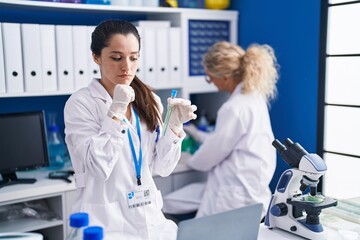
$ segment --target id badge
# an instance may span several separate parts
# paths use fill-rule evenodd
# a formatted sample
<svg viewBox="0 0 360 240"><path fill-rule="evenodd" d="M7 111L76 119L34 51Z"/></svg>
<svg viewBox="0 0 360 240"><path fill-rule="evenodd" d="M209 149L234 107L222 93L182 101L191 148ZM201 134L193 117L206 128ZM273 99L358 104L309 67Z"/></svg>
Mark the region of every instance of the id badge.
<svg viewBox="0 0 360 240"><path fill-rule="evenodd" d="M147 187L139 187L141 188L128 192L127 198L128 200L128 207L131 208L141 207L147 205L151 204L150 191L151 190Z"/></svg>

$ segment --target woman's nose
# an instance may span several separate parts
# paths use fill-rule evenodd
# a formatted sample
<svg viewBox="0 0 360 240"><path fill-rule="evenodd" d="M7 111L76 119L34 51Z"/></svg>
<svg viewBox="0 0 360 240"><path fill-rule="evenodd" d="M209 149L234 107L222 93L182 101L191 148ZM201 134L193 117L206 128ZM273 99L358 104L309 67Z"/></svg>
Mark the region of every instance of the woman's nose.
<svg viewBox="0 0 360 240"><path fill-rule="evenodd" d="M126 71L130 70L130 61L129 60L125 60L122 65L121 68L122 71Z"/></svg>

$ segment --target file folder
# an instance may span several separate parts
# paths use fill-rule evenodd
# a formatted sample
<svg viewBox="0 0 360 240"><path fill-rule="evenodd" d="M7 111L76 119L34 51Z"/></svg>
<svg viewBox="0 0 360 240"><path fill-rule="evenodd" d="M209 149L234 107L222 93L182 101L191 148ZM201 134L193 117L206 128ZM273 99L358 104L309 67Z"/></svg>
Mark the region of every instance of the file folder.
<svg viewBox="0 0 360 240"><path fill-rule="evenodd" d="M89 79L91 82L91 79L95 78L100 79L101 77L99 66L95 63L92 55L91 46L91 37L94 30L96 26L87 26L87 30L88 34L87 40L88 64Z"/></svg>
<svg viewBox="0 0 360 240"><path fill-rule="evenodd" d="M89 48L87 44L88 42L88 37L87 26L75 25L77 26L72 26L73 46L74 73L75 89L76 90L87 86L90 81L89 77L88 62Z"/></svg>
<svg viewBox="0 0 360 240"><path fill-rule="evenodd" d="M4 56L3 48L2 33L2 27L0 22L0 94L6 92L5 77Z"/></svg>
<svg viewBox="0 0 360 240"><path fill-rule="evenodd" d="M145 72L144 73L144 82L148 85L153 88L157 88L157 83L156 68L155 63L157 58L156 43L156 30L157 29L148 27L143 29L143 36L144 34L143 41L144 54L143 55Z"/></svg>
<svg viewBox="0 0 360 240"><path fill-rule="evenodd" d="M143 28L141 27L136 27L140 36L140 52L138 60L138 67L136 75L141 81L144 81L145 73L144 55L144 49L143 32Z"/></svg>
<svg viewBox="0 0 360 240"><path fill-rule="evenodd" d="M9 93L13 93L24 92L24 85L23 78L24 80L22 60L21 37L20 23L2 23L3 48L4 54L5 79L6 83L6 91Z"/></svg>
<svg viewBox="0 0 360 240"><path fill-rule="evenodd" d="M41 47L40 28L39 24L21 24L22 52L24 72L24 78L25 92L39 92L43 91L42 73L41 69L42 65L41 52Z"/></svg>
<svg viewBox="0 0 360 240"><path fill-rule="evenodd" d="M55 25L56 49L57 62L58 78L58 91L74 91L74 75L73 68L74 64L73 59L72 31L72 25Z"/></svg>
<svg viewBox="0 0 360 240"><path fill-rule="evenodd" d="M170 83L169 74L169 43L168 39L169 35L169 29L167 28L157 28L156 31L156 65L157 87L160 88L164 88L168 87Z"/></svg>
<svg viewBox="0 0 360 240"><path fill-rule="evenodd" d="M169 63L170 81L170 85L174 87L181 86L181 71L182 73L181 64L181 51L182 47L181 42L181 29L178 27L173 27L169 29L169 59L170 59Z"/></svg>
<svg viewBox="0 0 360 240"><path fill-rule="evenodd" d="M55 32L55 25L47 25L43 24L45 25L40 25L41 48L42 68L43 90L47 92L58 91L57 84L57 72L56 55Z"/></svg>

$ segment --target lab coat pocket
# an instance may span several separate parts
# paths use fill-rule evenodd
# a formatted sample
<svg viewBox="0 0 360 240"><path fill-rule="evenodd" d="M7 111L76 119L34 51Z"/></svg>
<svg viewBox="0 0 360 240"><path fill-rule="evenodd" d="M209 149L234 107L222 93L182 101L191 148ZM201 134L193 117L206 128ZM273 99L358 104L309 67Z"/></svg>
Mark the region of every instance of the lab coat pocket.
<svg viewBox="0 0 360 240"><path fill-rule="evenodd" d="M124 224L123 215L124 217L124 215L121 210L121 206L119 202L112 202L114 203L101 204L85 203L84 206L84 211L88 213L90 217L90 221L91 225L97 225L102 226L108 231L110 231L123 232Z"/></svg>

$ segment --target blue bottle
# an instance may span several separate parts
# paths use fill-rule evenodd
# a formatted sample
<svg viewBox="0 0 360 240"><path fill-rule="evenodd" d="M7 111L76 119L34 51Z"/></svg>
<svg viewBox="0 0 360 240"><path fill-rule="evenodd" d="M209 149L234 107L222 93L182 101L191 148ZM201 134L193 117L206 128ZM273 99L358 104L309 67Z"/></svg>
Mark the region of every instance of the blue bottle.
<svg viewBox="0 0 360 240"><path fill-rule="evenodd" d="M65 144L60 133L60 127L56 125L52 125L48 127L48 136L49 156L50 164L49 168L52 169L60 169L64 167L65 151Z"/></svg>
<svg viewBox="0 0 360 240"><path fill-rule="evenodd" d="M88 226L89 222L89 217L87 213L79 212L80 213L75 213L70 215L70 225L71 229L68 236L67 236L66 240L82 240L83 238L83 230Z"/></svg>
<svg viewBox="0 0 360 240"><path fill-rule="evenodd" d="M103 240L103 228L99 226L90 226L92 227L85 228L83 232L83 240Z"/></svg>

